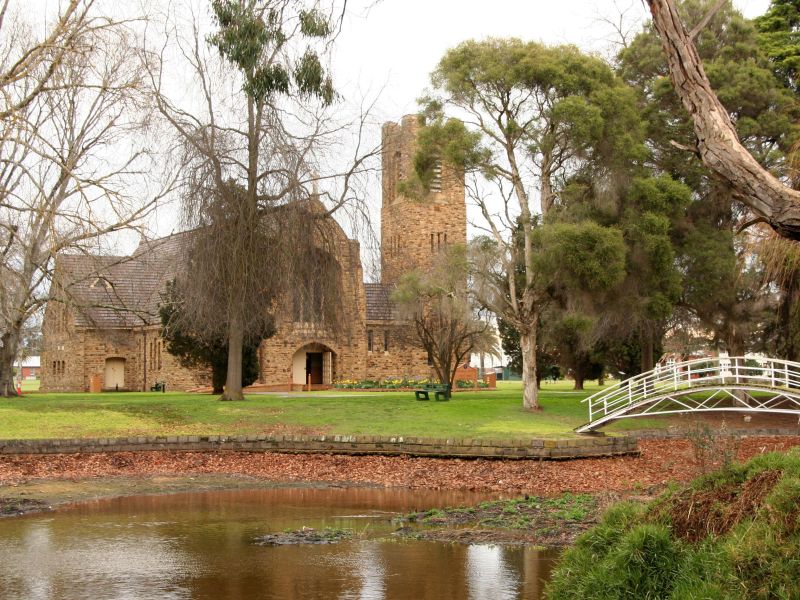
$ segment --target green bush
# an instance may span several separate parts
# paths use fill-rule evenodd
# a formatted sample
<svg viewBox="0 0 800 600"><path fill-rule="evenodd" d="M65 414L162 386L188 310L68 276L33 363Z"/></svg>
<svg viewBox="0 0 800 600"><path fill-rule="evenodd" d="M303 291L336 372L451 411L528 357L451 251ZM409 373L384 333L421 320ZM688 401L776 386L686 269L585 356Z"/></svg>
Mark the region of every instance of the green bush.
<svg viewBox="0 0 800 600"><path fill-rule="evenodd" d="M673 488L648 504L621 503L608 510L599 524L579 538L574 547L565 552L548 586L546 596L550 600L694 599L699 600L800 600L800 448L784 454L775 453L757 457L745 465L737 465L703 477L683 488ZM698 513L693 516L687 511L689 507Z"/></svg>

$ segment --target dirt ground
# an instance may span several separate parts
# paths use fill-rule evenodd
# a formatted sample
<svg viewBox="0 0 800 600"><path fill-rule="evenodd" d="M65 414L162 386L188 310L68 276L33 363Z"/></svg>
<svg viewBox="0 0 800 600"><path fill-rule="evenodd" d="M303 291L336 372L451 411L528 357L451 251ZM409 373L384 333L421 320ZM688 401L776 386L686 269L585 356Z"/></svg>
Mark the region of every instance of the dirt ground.
<svg viewBox="0 0 800 600"><path fill-rule="evenodd" d="M704 471L714 469L726 454L744 460L761 453L800 446L800 436L752 437L725 441L713 440L693 441L684 439L639 441L641 456L558 461L459 459L233 452L173 452L165 451L46 455L0 455L0 497L16 497L21 488L31 488L31 497L36 498L32 487L47 482L81 482L104 478L110 481L119 478L128 481L122 494L110 490L108 495L155 492L159 487L151 478L180 477L191 488L191 477L232 476L253 482L365 485L392 487L465 490L521 494L554 495L566 492L582 493L642 491L660 487L671 481L688 481ZM146 491L138 492L137 480L150 481L142 486Z"/></svg>

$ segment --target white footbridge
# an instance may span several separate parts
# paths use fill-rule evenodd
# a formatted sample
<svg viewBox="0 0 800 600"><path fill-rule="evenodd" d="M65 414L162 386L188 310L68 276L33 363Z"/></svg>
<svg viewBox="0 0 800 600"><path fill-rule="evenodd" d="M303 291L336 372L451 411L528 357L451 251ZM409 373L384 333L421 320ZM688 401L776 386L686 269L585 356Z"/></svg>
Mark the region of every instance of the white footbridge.
<svg viewBox="0 0 800 600"><path fill-rule="evenodd" d="M661 366L611 386L583 400L589 407L589 422L576 429L577 433L588 433L618 419L685 413L716 412L766 413L800 415L800 363L770 358L728 357L713 357L697 359Z"/></svg>

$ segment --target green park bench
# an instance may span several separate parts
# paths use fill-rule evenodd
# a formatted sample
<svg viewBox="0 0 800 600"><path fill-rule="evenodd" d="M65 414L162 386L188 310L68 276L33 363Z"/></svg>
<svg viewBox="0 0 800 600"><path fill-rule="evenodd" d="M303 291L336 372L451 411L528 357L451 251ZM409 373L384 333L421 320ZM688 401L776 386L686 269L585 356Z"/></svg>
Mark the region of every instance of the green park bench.
<svg viewBox="0 0 800 600"><path fill-rule="evenodd" d="M450 394L450 386L445 384L425 384L420 388L415 390L415 396L416 400L429 400L429 394L433 392L436 401L448 401Z"/></svg>
<svg viewBox="0 0 800 600"><path fill-rule="evenodd" d="M156 382L150 387L151 391L160 392L165 392L166 390L166 382Z"/></svg>

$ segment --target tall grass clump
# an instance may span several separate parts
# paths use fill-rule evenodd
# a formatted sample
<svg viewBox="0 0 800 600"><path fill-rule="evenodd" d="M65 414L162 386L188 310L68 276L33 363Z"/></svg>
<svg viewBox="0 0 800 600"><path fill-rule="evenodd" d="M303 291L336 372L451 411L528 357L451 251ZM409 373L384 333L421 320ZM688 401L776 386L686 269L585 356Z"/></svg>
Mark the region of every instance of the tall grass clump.
<svg viewBox="0 0 800 600"><path fill-rule="evenodd" d="M800 600L800 448L789 452L762 455L745 464L733 464L720 471L703 476L688 486L672 488L648 504L621 503L611 508L596 527L584 534L564 555L547 589L548 600Z"/></svg>

